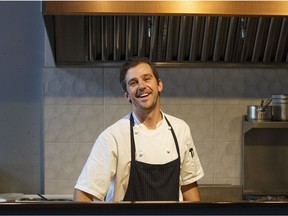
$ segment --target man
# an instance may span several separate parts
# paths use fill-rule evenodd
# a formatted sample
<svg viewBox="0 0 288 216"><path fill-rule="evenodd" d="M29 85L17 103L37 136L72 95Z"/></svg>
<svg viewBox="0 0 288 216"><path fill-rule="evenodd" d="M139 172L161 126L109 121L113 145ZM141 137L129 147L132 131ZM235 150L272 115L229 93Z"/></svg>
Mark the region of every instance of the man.
<svg viewBox="0 0 288 216"><path fill-rule="evenodd" d="M163 84L156 69L147 58L137 57L127 60L121 68L120 77L120 82L126 98L131 104L132 112L102 132L95 143L88 159L75 186L74 201L92 201L94 200L105 201L200 201L200 196L197 181L204 175L190 132L190 128L184 121L164 113L160 110L160 94L163 89Z"/></svg>

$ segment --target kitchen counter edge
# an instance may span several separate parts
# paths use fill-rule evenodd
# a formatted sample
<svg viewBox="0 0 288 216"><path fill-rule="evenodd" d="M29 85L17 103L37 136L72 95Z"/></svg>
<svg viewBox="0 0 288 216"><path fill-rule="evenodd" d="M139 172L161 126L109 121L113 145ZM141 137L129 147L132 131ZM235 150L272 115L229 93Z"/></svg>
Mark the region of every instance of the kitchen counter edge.
<svg viewBox="0 0 288 216"><path fill-rule="evenodd" d="M245 215L249 214L274 215L287 215L288 209L288 202L280 202L276 201L268 202L246 202L241 202L167 202L130 202L108 203L104 203L63 202L23 202L19 203L15 202L7 203L0 203L0 215L56 215L149 215L153 214L170 215L220 215L230 214Z"/></svg>

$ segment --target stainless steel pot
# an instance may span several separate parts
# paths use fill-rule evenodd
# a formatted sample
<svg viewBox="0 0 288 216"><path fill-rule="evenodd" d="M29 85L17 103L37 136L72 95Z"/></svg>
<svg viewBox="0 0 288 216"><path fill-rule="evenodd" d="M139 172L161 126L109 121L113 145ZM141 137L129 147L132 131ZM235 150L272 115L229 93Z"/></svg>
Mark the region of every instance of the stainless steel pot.
<svg viewBox="0 0 288 216"><path fill-rule="evenodd" d="M288 95L286 94L282 94L284 95L272 95L272 100L273 112L272 110L273 116L273 120L278 121L288 121Z"/></svg>
<svg viewBox="0 0 288 216"><path fill-rule="evenodd" d="M271 106L267 106L263 108L263 106L260 106L252 105L247 107L247 117L248 121L270 121L272 118L272 108Z"/></svg>

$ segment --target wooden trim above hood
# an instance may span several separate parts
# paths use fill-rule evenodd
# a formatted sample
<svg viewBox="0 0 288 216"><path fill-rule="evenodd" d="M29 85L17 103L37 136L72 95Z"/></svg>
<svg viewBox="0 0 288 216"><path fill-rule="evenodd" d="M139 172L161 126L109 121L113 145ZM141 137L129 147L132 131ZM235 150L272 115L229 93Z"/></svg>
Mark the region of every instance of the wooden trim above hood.
<svg viewBox="0 0 288 216"><path fill-rule="evenodd" d="M159 0L133 1L124 1L120 0L116 1L106 0L107 1L99 0L94 1L43 1L43 15L55 15L60 14L75 15L79 14L96 15L151 15L205 15L238 16L238 15L245 16L288 16L288 1L248 1L244 0L240 1L205 1L190 0L170 1Z"/></svg>

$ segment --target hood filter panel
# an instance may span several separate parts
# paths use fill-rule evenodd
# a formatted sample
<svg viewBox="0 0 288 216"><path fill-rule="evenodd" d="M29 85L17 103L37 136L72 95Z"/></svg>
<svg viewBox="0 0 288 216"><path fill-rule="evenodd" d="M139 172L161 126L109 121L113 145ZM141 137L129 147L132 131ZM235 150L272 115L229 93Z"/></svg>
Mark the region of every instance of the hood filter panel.
<svg viewBox="0 0 288 216"><path fill-rule="evenodd" d="M288 63L288 22L287 17L241 17L219 16L107 16L93 16L83 16L84 40L83 44L84 48L84 58L83 63L112 62L122 61L133 56L145 56L149 58L154 62L209 63ZM55 22L59 32L64 30L63 26L67 27L68 18L64 16L56 16ZM56 31L56 50L57 48L57 28ZM62 28L59 23L63 24Z"/></svg>

